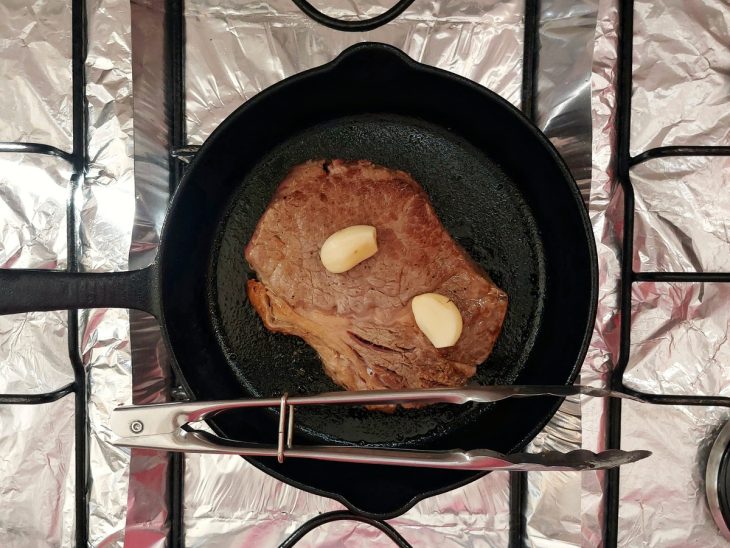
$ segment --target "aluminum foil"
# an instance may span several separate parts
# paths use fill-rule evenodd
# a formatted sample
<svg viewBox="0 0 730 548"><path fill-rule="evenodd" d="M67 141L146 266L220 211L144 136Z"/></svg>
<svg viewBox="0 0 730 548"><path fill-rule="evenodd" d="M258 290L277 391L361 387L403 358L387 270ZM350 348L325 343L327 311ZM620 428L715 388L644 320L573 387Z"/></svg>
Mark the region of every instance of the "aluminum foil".
<svg viewBox="0 0 730 548"><path fill-rule="evenodd" d="M477 2L470 0L416 2L401 16L384 27L365 33L344 33L318 25L305 16L288 0L243 3L233 0L204 0L186 4L187 68L187 132L190 143L201 144L221 121L237 107L258 92L286 77L327 62L348 46L366 40L385 42L397 46L418 61L438 66L470 78L493 90L515 104L519 104L522 61L522 2L489 0ZM352 10L353 2L331 2L330 13L343 15ZM362 15L378 12L391 4L385 0L368 2Z"/></svg>
<svg viewBox="0 0 730 548"><path fill-rule="evenodd" d="M265 87L293 73L326 62L351 43L369 38L399 45L413 58L469 76L518 104L521 76L522 2L416 2L402 17L381 29L362 35L342 34L312 24L287 1L241 3L209 0L187 4L187 126L190 143L200 143L230 111ZM164 107L155 79L160 73L162 6L150 1L93 0L89 2L89 57L87 63L91 165L81 191L82 266L88 270L107 271L147 265L154 256L168 193ZM587 195L599 251L600 289L597 325L581 379L584 383L603 385L617 356L617 288L622 199L609 162L614 144L616 32L616 0L599 1L593 60L589 68L596 2L542 1L538 121L564 155ZM130 326L127 311L90 310L82 313L81 351L89 371L92 473L90 539L94 546L163 545L166 528L165 486L166 460L159 453L122 451L109 445L108 412L118 403L163 401L169 391L164 353L153 320L133 312ZM637 1L633 151L666 144L728 144L727 2L682 3ZM653 458L622 470L619 544L626 546L723 546L703 500L703 463L711 440L729 413L719 409L626 405L623 416L624 447L653 449ZM68 545L73 543L73 401L71 397L43 407L0 406L0 497L10 510L0 515L0 545ZM635 289L633 351L625 381L646 391L727 393L727 291L723 285L642 284ZM637 193L635 268L643 270L728 269L726 159L655 160L632 171ZM39 141L70 149L70 10L55 3L4 2L0 9L0 86L4 106L0 139ZM235 457L189 456L186 460L185 524L188 546L276 545L307 519L340 505L279 483ZM60 160L0 154L0 265L7 267L64 268L66 247L64 224L69 170ZM505 546L508 538L508 475L495 473L456 491L425 500L391 523L414 545ZM529 546L597 546L601 541L603 478L597 474L529 474L527 516ZM64 385L72 376L66 353L66 313L37 313L0 317L0 388L5 392L38 392ZM530 448L602 447L605 413L603 401L570 399ZM347 522L327 525L307 536L301 546L391 545L382 535L365 526ZM329 12L336 15L353 8L349 2L332 2ZM366 16L384 8L379 1L363 9ZM589 69L591 124L587 121Z"/></svg>
<svg viewBox="0 0 730 548"><path fill-rule="evenodd" d="M73 492L74 480L73 453L74 425L74 406L73 395L51 404L36 406L0 406L0 445L2 452L0 463L0 492L3 508L0 518L0 543L11 548L21 548L29 546L73 546L74 500Z"/></svg>
<svg viewBox="0 0 730 548"><path fill-rule="evenodd" d="M615 92L618 12L616 0L599 0L591 79L592 155L591 186L589 211L596 241L599 269L599 288L595 328L580 378L583 384L607 387L610 370L618 356L618 286L620 274L620 229L622 221L622 194L613 173L612 158L616 136L615 126L616 98ZM584 472L581 476L581 546L601 546L603 533L605 473ZM585 399L581 406L583 447L597 451L605 448L606 424L606 402L598 399Z"/></svg>
<svg viewBox="0 0 730 548"><path fill-rule="evenodd" d="M730 194L726 191L725 186L730 170L730 158L714 157L690 157L652 160L637 166L631 171L635 190L636 211L635 222L636 228L634 269L638 271L730 271L730 217Z"/></svg>
<svg viewBox="0 0 730 548"><path fill-rule="evenodd" d="M570 169L587 203L590 190L591 143L590 94L590 79L597 10L597 1L574 2L569 0L541 1L540 32L540 48L537 99L537 124L557 147ZM572 472L528 473L528 492L526 508L527 546L554 546L557 542L567 547L580 545L581 513L581 474ZM535 452L551 450L568 451L582 447L581 416L580 399L568 398L553 419L527 448Z"/></svg>
<svg viewBox="0 0 730 548"><path fill-rule="evenodd" d="M24 268L57 269L66 267L66 202L71 171L67 163L61 159L24 154L0 154L0 268ZM38 393L58 388L74 380L72 370L66 358L66 314L59 312L35 313L0 316L0 362L0 393ZM20 124L14 134L20 135ZM27 352L28 348L36 348L34 352Z"/></svg>
<svg viewBox="0 0 730 548"><path fill-rule="evenodd" d="M134 214L132 87L130 8L126 0L87 0L88 34L88 53L86 63L86 94L89 112L89 168L83 183L80 202L81 264L84 270L100 272L127 269ZM83 360L86 367L89 390L90 454L91 483L90 496L89 543L95 546L120 546L126 520L127 488L129 481L129 451L110 445L111 434L108 424L110 411L116 406L131 403L131 367L129 337L129 316L127 310L113 309L83 311L81 318L80 339Z"/></svg>
<svg viewBox="0 0 730 548"><path fill-rule="evenodd" d="M126 269L134 209L132 150L131 72L128 5L118 0L88 1L89 39L86 94L89 111L89 168L76 197L80 221L82 269L94 271ZM0 519L0 544L4 546L66 546L74 543L74 425L73 395L44 406L0 406L0 449L0 488L4 510ZM4 2L0 10L0 66L3 103L0 139L11 141L38 141L67 150L71 148L71 10L60 2ZM90 543L95 546L116 544L112 539L124 530L129 455L109 444L107 423L110 409L130 400L131 388L127 311L120 310L82 310L79 340L90 392ZM71 169L61 159L23 154L1 154L0 161L0 263L3 268L66 268L66 231ZM58 388L74 379L68 355L66 312L20 314L0 317L0 389L4 393L35 393Z"/></svg>
<svg viewBox="0 0 730 548"><path fill-rule="evenodd" d="M13 405L0 406L0 541L0 545L11 547L68 545L72 543L74 519L73 416L73 395L56 402L36 407ZM39 3L32 9L21 2L2 2L0 11L0 141L37 140L67 149L70 145L70 16L60 3ZM66 203L70 169L63 160L30 155L0 153L0 268L64 268L66 263ZM74 376L67 355L67 325L65 312L0 315L0 394L42 393L70 383Z"/></svg>
<svg viewBox="0 0 730 548"><path fill-rule="evenodd" d="M133 51L132 62L134 90L135 148L134 153L136 206L129 260L129 268L140 268L150 265L156 253L169 196L169 180L167 128L164 89L160 84L160 74L164 74L164 33L159 32L164 25L164 5L154 0L138 0L131 4L131 34ZM168 453L134 449L131 454L128 500L125 533L125 546L164 546L169 532L167 499ZM170 376L166 351L156 319L144 312L130 311L131 348L133 367L133 387L132 400L134 404L157 403L167 401L170 390Z"/></svg>
<svg viewBox="0 0 730 548"><path fill-rule="evenodd" d="M0 4L0 92L3 116L0 125L0 141L42 142L69 151L72 143L71 94L71 19L69 7L65 2L48 1L31 4L22 0L6 0Z"/></svg>
<svg viewBox="0 0 730 548"><path fill-rule="evenodd" d="M727 144L728 90L728 2L683 3L641 1L635 4L634 71L631 142L633 155L654 146ZM622 406L622 445L629 449L641 447L655 452L651 458L621 470L619 524L619 546L727 546L711 519L704 497L704 468L710 444L730 413L725 409L701 407L658 407L629 403ZM631 355L624 382L633 387L650 393L728 395L728 347L727 287L720 284L666 284L644 283L633 286ZM685 271L727 270L730 245L727 235L730 206L726 199L730 162L717 158L672 158L648 162L631 170L637 202L634 270ZM618 253L622 221L622 194L610 161L615 147L615 95L618 9L614 0L600 1L592 77L593 146L593 173L591 213L598 244L601 273L598 318L592 348L582 374L583 381L602 386L618 357L617 281L619 276ZM583 474L583 544L596 545L601 539L603 478L594 474ZM599 449L604 441L606 413L603 403L594 401L582 406L584 445Z"/></svg>
<svg viewBox="0 0 730 548"><path fill-rule="evenodd" d="M633 116L631 138L632 155L650 147L676 145L727 145L730 141L730 109L728 102L730 59L728 55L728 33L730 25L730 9L727 0L705 0L701 2L683 2L675 0L664 0L657 2L642 0L635 3L634 75Z"/></svg>

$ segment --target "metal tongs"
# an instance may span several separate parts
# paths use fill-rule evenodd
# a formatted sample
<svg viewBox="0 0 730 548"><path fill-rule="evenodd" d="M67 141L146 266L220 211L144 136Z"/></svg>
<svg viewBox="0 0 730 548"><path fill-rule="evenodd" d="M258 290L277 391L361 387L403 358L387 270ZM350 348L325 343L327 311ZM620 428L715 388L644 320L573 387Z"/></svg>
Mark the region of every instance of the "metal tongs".
<svg viewBox="0 0 730 548"><path fill-rule="evenodd" d="M610 468L638 461L651 455L650 451L638 450L633 451L611 450L596 453L586 450L576 450L568 452L550 451L535 454L527 453L504 454L486 449L427 451L423 450L371 448L356 446L293 445L294 407L305 405L380 405L410 403L442 403L463 404L468 402L489 403L511 398L584 395L596 397L611 397L643 401L625 393L584 386L525 386L478 386L461 388L393 391L332 392L309 396L285 396L274 398L161 404L117 407L111 414L111 428L120 439L113 443L120 446L148 448L178 452L233 454L256 457L276 457L281 464L287 458L302 458L340 462L469 470L545 471L550 470L593 470ZM201 421L223 411L254 407L280 407L280 417L277 445L270 445L230 440L193 427L190 423Z"/></svg>

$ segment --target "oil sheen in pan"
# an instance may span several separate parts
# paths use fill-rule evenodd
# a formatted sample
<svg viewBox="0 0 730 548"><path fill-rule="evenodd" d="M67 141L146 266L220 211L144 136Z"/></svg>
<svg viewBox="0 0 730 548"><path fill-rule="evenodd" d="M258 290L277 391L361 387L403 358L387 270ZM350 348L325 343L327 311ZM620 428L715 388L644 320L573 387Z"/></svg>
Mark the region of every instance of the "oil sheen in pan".
<svg viewBox="0 0 730 548"><path fill-rule="evenodd" d="M544 256L540 237L531 212L515 184L488 156L444 129L418 120L391 115L365 115L334 120L310 129L282 143L262 159L241 181L241 189L229 207L216 248L211 278L219 309L217 330L242 386L242 393L257 397L299 393L314 393L341 389L327 377L314 350L297 337L268 332L246 298L245 279L254 276L242 254L275 189L295 164L318 158L366 159L385 166L409 172L426 190L443 225L509 296L510 303L503 330L489 359L478 367L473 384L504 384L516 382L530 352L540 322L545 288ZM357 408L298 408L296 419L298 435L312 434L312 439L377 444L405 443L410 445L433 444L442 434L474 420L490 406L441 404L418 410L399 410L390 415Z"/></svg>

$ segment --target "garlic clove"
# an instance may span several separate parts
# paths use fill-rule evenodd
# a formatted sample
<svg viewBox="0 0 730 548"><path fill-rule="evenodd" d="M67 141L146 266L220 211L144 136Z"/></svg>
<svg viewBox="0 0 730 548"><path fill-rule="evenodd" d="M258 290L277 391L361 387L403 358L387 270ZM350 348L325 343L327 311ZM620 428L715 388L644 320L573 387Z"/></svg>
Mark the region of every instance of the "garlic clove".
<svg viewBox="0 0 730 548"><path fill-rule="evenodd" d="M378 251L375 227L367 225L354 225L338 231L329 236L322 246L320 253L320 258L324 267L331 273L344 273L360 263L373 256Z"/></svg>
<svg viewBox="0 0 730 548"><path fill-rule="evenodd" d="M462 317L456 305L448 297L435 293L426 293L414 297L411 304L412 311L417 325L435 348L443 348L452 346L456 344L462 332L463 324Z"/></svg>

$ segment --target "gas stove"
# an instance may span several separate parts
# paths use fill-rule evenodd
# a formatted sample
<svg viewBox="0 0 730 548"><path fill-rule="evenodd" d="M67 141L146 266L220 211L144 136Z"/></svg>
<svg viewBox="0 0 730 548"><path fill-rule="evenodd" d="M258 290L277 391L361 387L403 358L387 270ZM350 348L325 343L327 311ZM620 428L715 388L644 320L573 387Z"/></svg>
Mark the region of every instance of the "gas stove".
<svg viewBox="0 0 730 548"><path fill-rule="evenodd" d="M0 138L0 267L99 272L143 268L154 259L168 200L202 142L231 111L270 84L330 60L349 45L364 40L392 43L415 59L470 77L520 107L552 140L573 172L589 208L599 249L600 283L599 314L580 383L627 391L647 404L570 398L530 447L531 451L616 448L653 450L650 459L607 473L493 473L462 488L426 499L404 514L385 521L351 513L338 502L287 486L234 456L169 454L113 446L108 417L116 405L177 401L185 397L168 364L156 321L142 312L113 309L33 313L0 317L0 452L0 544L7 546L52 545L133 546L363 546L506 546L637 546L724 546L728 532L728 390L730 266L728 179L730 171L727 35L730 11L723 0L699 3L597 0L398 2L403 13L368 32L346 32L314 22L289 0L264 3L231 0L165 1L73 0L32 4L15 1L0 8L2 119ZM355 20L373 17L390 7L379 1L359 5L336 1L323 11L336 18Z"/></svg>

